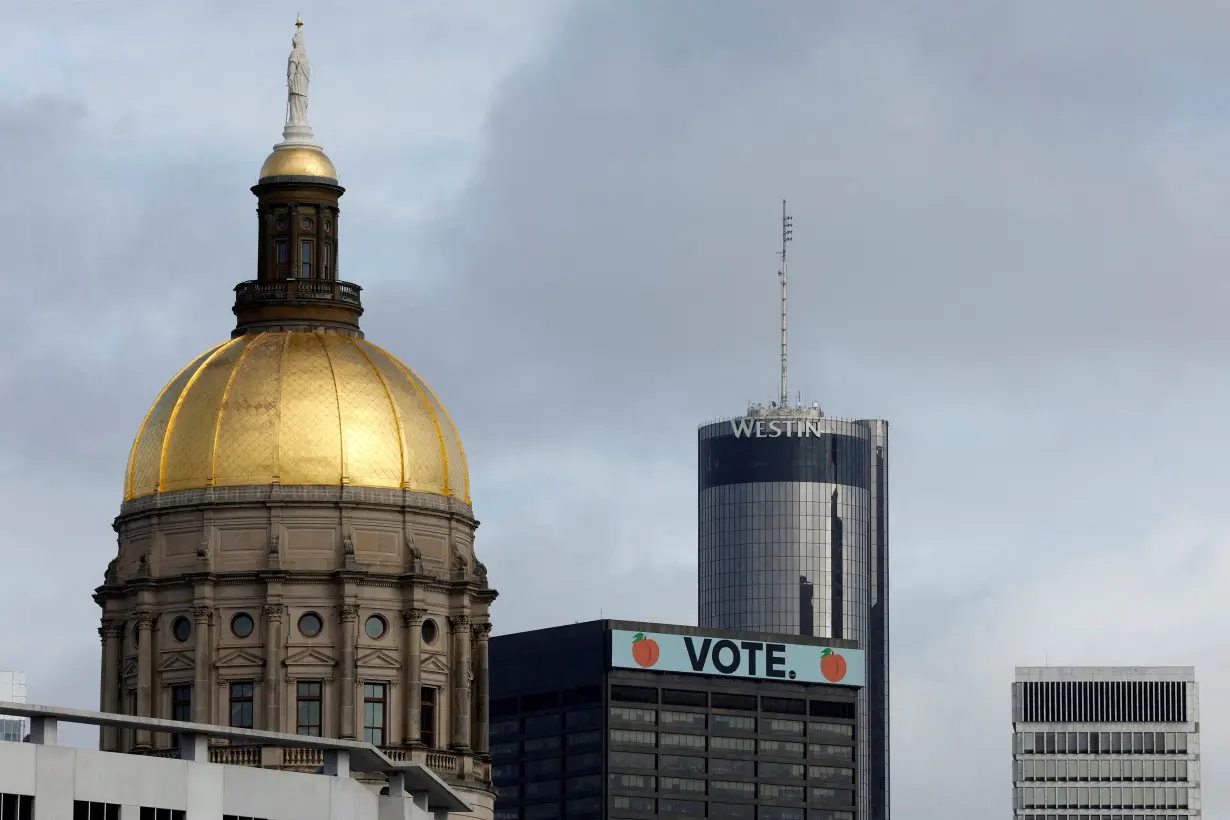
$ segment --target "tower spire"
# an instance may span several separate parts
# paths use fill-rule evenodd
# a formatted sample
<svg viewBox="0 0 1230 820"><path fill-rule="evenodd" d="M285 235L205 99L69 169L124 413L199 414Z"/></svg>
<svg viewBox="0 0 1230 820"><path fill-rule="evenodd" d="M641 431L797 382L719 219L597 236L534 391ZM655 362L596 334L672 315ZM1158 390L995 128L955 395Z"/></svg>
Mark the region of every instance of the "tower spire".
<svg viewBox="0 0 1230 820"><path fill-rule="evenodd" d="M781 365L779 406L783 408L789 406L788 383L787 309L787 245L792 239L792 217L787 214L786 200L782 199L782 244L779 254L781 261L779 276L781 288Z"/></svg>

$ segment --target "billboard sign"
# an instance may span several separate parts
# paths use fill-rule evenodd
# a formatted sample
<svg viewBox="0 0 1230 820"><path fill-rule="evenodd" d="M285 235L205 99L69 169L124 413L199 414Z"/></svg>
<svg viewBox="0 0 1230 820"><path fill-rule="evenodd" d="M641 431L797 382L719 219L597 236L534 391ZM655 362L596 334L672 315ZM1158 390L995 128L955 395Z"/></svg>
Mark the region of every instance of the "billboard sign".
<svg viewBox="0 0 1230 820"><path fill-rule="evenodd" d="M863 651L821 646L707 636L698 632L694 634L673 634L611 630L611 666L621 668L751 679L789 681L859 687L865 686L865 657Z"/></svg>

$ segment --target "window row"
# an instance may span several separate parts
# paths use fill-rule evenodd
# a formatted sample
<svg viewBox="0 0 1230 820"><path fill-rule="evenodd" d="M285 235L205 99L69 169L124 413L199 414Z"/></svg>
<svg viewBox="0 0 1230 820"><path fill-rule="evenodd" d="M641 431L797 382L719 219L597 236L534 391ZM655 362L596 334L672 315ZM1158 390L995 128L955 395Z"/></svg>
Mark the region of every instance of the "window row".
<svg viewBox="0 0 1230 820"><path fill-rule="evenodd" d="M521 735L534 736L557 734L563 731L601 727L601 710L597 708L588 708L559 713L553 713L527 717L523 719L505 720L492 723L489 729L489 737L492 743Z"/></svg>
<svg viewBox="0 0 1230 820"><path fill-rule="evenodd" d="M1019 820L1189 820L1189 816L1185 814L1131 814L1127 815L1117 814L1060 814L1049 813L1045 814L1019 814Z"/></svg>
<svg viewBox="0 0 1230 820"><path fill-rule="evenodd" d="M855 820L854 812L842 810L818 809L803 810L798 808L777 806L756 806L752 804L730 804L713 802L708 804L707 816L713 820ZM523 807L496 807L493 820L555 820L562 817L588 818L601 816L601 799L595 797L566 801L562 810L559 802L535 804ZM627 804L618 798L612 798L612 808L631 817L658 814L657 816L706 817L705 803L674 799L639 799ZM612 813L613 820L624 820L624 816Z"/></svg>
<svg viewBox="0 0 1230 820"><path fill-rule="evenodd" d="M562 750L573 751L601 746L602 734L600 730L591 730L562 736L552 736L528 739L524 741L510 741L491 745L489 751L495 761L514 759L524 755L528 756L548 754L557 754Z"/></svg>
<svg viewBox="0 0 1230 820"><path fill-rule="evenodd" d="M246 612L239 612L232 616L229 623L231 633L235 638L246 639L255 633L255 621L252 615ZM313 638L319 636L324 628L324 620L318 613L309 611L302 614L297 621L298 630L304 637ZM389 620L382 614L370 614L364 622L364 632L371 640L381 640L389 634ZM172 620L170 634L177 643L186 643L193 636L194 626L192 620L185 616L178 616ZM421 634L423 642L430 645L435 643L439 634L439 628L433 620L429 619L424 621L421 627ZM130 629L131 644L133 648L140 648L140 626L135 624Z"/></svg>
<svg viewBox="0 0 1230 820"><path fill-rule="evenodd" d="M33 809L34 797L29 795L21 795L10 793L0 793L0 820L33 820ZM102 820L108 820L108 818L102 818Z"/></svg>
<svg viewBox="0 0 1230 820"><path fill-rule="evenodd" d="M632 724L670 726L738 732L756 733L758 726L761 733L785 737L828 736L854 739L854 724L825 721L811 721L776 718L758 718L747 716L717 714L710 716L703 713L674 711L625 706L611 706L609 714L613 721Z"/></svg>
<svg viewBox="0 0 1230 820"><path fill-rule="evenodd" d="M1017 733L1018 753L1065 754L1186 754L1188 750L1188 735L1184 732L1031 732Z"/></svg>
<svg viewBox="0 0 1230 820"><path fill-rule="evenodd" d="M845 761L854 761L854 746L810 743L795 741L775 740L740 737L710 736L626 729L610 729L609 734L611 744L633 745L651 747L690 749L700 751L726 752L741 754L754 754L801 758L806 757Z"/></svg>
<svg viewBox="0 0 1230 820"><path fill-rule="evenodd" d="M662 705L689 706L737 711L764 712L770 713L851 720L855 719L855 705L853 701L838 701L806 700L795 698L744 695L729 693L663 689L660 696ZM650 704L659 704L659 690L653 687L628 686L615 684L610 687L610 699L614 702Z"/></svg>
<svg viewBox="0 0 1230 820"><path fill-rule="evenodd" d="M793 780L813 780L852 785L854 781L854 771L853 767L813 765L767 761L757 761L744 758L716 758L708 759L704 757L664 754L658 756L648 753L615 751L610 754L610 765L615 768L649 771L666 771L723 776L758 777L766 779Z"/></svg>
<svg viewBox="0 0 1230 820"><path fill-rule="evenodd" d="M1115 759L1111 760L1063 759L1057 760L1032 760L1018 761L1016 765L1016 779L1027 781L1042 780L1059 781L1186 781L1188 777L1188 761L1184 759L1144 759Z"/></svg>
<svg viewBox="0 0 1230 820"><path fill-rule="evenodd" d="M1027 787L1016 789L1016 808L1052 808L1073 809L1098 808L1123 809L1188 809L1188 789L1181 787L1124 787L1112 786L1090 787Z"/></svg>
<svg viewBox="0 0 1230 820"><path fill-rule="evenodd" d="M73 820L119 820L122 807L118 804L75 800L73 807ZM184 820L186 815L185 811L144 806L140 806L138 814L140 820Z"/></svg>
<svg viewBox="0 0 1230 820"><path fill-rule="evenodd" d="M387 745L389 714L389 684L382 682L363 682L362 688L363 741L378 746ZM324 697L324 685L322 681L298 680L295 685L295 706L296 734L319 737L323 735ZM228 684L229 725L238 728L254 728L254 705L255 681L233 681ZM430 748L436 748L438 711L438 689L424 686L420 691L420 729L422 742ZM171 686L171 720L192 721L192 685ZM136 700L130 694L130 703Z"/></svg>
<svg viewBox="0 0 1230 820"><path fill-rule="evenodd" d="M290 256L291 245L288 239L278 239L274 243L278 278L298 277L308 279L314 278L327 279L332 278L332 242L320 242L319 260L316 255L316 241L311 239L301 239L299 243L298 273L293 275Z"/></svg>
<svg viewBox="0 0 1230 820"><path fill-rule="evenodd" d="M610 788L617 791L654 791L731 797L736 798L804 802L809 799L809 792L806 786L799 785L734 781L639 774L611 773L609 777ZM850 806L854 805L854 790L825 787L811 787L810 801Z"/></svg>

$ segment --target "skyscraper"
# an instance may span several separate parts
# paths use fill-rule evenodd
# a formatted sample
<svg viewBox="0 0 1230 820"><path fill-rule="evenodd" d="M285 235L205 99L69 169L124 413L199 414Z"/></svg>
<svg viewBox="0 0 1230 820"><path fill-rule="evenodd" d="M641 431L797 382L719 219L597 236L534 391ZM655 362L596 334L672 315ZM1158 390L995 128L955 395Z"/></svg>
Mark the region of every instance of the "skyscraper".
<svg viewBox="0 0 1230 820"><path fill-rule="evenodd" d="M791 401L787 375L787 246L792 240L792 221L783 202L779 280L781 291L781 378L779 399L768 406L753 404L744 416L707 423L699 427L698 502L699 625L703 628L791 634L851 641L866 653L866 686L858 693L856 730L858 818L885 820L890 817L889 780L888 422L881 420L846 421L827 417L818 406Z"/></svg>
<svg viewBox="0 0 1230 820"><path fill-rule="evenodd" d="M860 817L882 820L888 817L888 564L887 421L838 421L824 416L818 408L752 406L746 416L707 424L699 432L699 624L704 628L794 634L854 641L867 655L867 686L858 696L858 786Z"/></svg>
<svg viewBox="0 0 1230 820"><path fill-rule="evenodd" d="M1012 693L1014 817L1023 820L1150 820L1196 820L1201 817L1199 717L1198 687L1192 667L1018 667Z"/></svg>

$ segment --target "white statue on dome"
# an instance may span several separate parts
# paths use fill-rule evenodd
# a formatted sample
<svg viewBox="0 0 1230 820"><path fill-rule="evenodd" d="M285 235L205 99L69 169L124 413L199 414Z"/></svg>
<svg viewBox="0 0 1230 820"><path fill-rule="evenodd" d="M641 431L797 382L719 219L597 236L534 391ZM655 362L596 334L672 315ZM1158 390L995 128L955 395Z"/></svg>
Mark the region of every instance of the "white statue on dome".
<svg viewBox="0 0 1230 820"><path fill-rule="evenodd" d="M310 79L310 67L302 33L302 21L297 19L296 24L296 32L292 40L292 50L289 56L287 70L288 99L286 125L291 126L307 126L308 90Z"/></svg>

